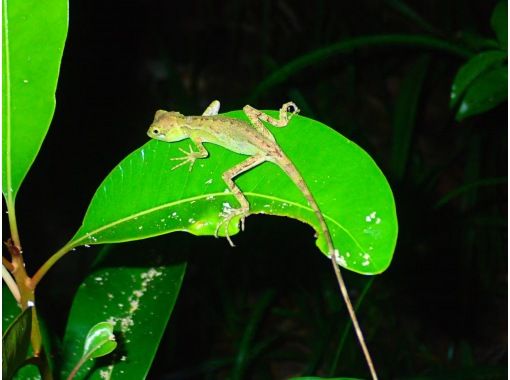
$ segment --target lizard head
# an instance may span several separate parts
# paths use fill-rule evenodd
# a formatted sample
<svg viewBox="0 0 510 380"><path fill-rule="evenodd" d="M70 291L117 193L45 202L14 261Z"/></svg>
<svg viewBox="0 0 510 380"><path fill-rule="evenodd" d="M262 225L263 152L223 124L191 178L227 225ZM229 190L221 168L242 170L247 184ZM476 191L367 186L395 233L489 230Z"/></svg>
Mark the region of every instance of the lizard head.
<svg viewBox="0 0 510 380"><path fill-rule="evenodd" d="M147 135L152 138L168 142L175 142L184 139L188 137L182 129L181 127L186 125L185 116L177 112L169 112L161 110L158 110L155 115L154 120L147 131Z"/></svg>

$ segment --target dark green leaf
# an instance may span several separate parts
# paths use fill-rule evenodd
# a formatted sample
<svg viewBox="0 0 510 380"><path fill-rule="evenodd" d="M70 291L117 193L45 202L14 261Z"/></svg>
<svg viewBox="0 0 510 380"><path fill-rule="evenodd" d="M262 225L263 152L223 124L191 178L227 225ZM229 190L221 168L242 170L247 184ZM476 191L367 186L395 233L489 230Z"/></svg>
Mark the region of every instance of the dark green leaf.
<svg viewBox="0 0 510 380"><path fill-rule="evenodd" d="M495 7L493 13L491 17L491 26L495 33L500 44L500 48L507 50L508 40L508 4L506 0L502 0Z"/></svg>
<svg viewBox="0 0 510 380"><path fill-rule="evenodd" d="M460 68L456 75L451 88L450 107L456 106L468 87L472 84L475 79L488 70L493 67L501 67L507 58L507 53L497 50L493 50L480 53L469 60Z"/></svg>
<svg viewBox="0 0 510 380"><path fill-rule="evenodd" d="M2 186L5 197L13 200L24 178L35 158L49 127L55 107L55 91L68 23L68 0L48 0L44 1L30 0L17 1L3 0L3 15L2 30L3 34L2 55L3 135L3 179Z"/></svg>
<svg viewBox="0 0 510 380"><path fill-rule="evenodd" d="M32 307L29 307L20 314L7 329L3 335L2 344L2 379L11 379L18 368L22 365L26 358L28 349L30 342L32 322Z"/></svg>
<svg viewBox="0 0 510 380"><path fill-rule="evenodd" d="M135 240L177 231L186 231L196 235L214 235L217 227L224 219L224 213L238 206L235 198L230 192L221 177L224 172L247 158L216 145L206 144L211 156L196 163L191 173L184 166L172 171L173 162L169 158L183 155L177 148L188 148L189 142L168 143L152 140L128 156L110 173L94 195L81 227L69 244L73 246ZM297 116L291 122L287 128L272 128L276 139L304 177L326 218L335 246L339 248L343 267L360 273L375 274L384 271L391 261L397 234L397 222L394 202L390 187L380 170L369 156L354 143L317 121ZM299 190L280 168L270 163L265 163L240 176L236 181L249 200L251 213L270 214L291 217L309 224L318 232L318 246L327 255L327 249L316 216ZM240 231L235 219L229 226L230 236ZM237 111L226 115L247 120L243 112ZM225 235L225 224L219 230L220 235Z"/></svg>
<svg viewBox="0 0 510 380"><path fill-rule="evenodd" d="M481 187L487 186L508 185L508 178L504 177L498 178L488 178L476 180L470 183L465 184L449 192L440 199L434 206L434 208L439 208L443 206L449 202L453 199L468 192Z"/></svg>
<svg viewBox="0 0 510 380"><path fill-rule="evenodd" d="M2 323L3 333L5 333L7 327L11 325L16 318L21 313L21 309L12 295L7 286L4 283L2 286Z"/></svg>
<svg viewBox="0 0 510 380"><path fill-rule="evenodd" d="M65 378L80 359L82 355L84 340L90 326L100 321L108 321L114 325L114 332L119 345L113 353L103 359L85 362L75 379L103 379L102 375L109 374L111 379L141 379L145 378L154 358L161 338L178 295L185 271L185 263L176 259L168 259L173 253L163 251L164 255L157 256L151 253L155 251L157 239L149 241L114 246L106 256L106 260L86 278L79 288L74 298L64 337L61 375Z"/></svg>
<svg viewBox="0 0 510 380"><path fill-rule="evenodd" d="M333 378L319 377L308 376L306 377L295 377L288 379L291 380L360 380L362 379L356 378L337 377Z"/></svg>
<svg viewBox="0 0 510 380"><path fill-rule="evenodd" d="M393 113L394 117L393 122L393 135L391 165L395 178L400 180L404 175L409 153L416 120L416 114L422 87L430 60L429 55L424 55L418 59L405 76L404 76L396 103L395 109Z"/></svg>
<svg viewBox="0 0 510 380"><path fill-rule="evenodd" d="M2 288L2 323L4 333L7 328L21 312L21 310L17 303L5 284L4 284ZM13 378L20 380L31 379L36 379L40 378L39 370L37 366L33 365L25 365L18 370ZM38 315L40 329L43 336L43 345L47 352L51 352L48 344L50 339L44 321ZM31 348L29 346L29 352L31 352Z"/></svg>
<svg viewBox="0 0 510 380"><path fill-rule="evenodd" d="M325 60L338 55L347 54L357 49L370 47L395 46L411 47L415 48L439 50L465 58L469 58L472 54L469 50L463 48L452 44L444 40L424 35L411 35L390 34L386 35L362 36L347 39L307 53L283 65L270 74L257 85L249 99L249 103L256 99L262 94L266 92L273 87L285 81L291 76L307 68Z"/></svg>
<svg viewBox="0 0 510 380"><path fill-rule="evenodd" d="M459 121L467 117L482 113L491 109L504 102L507 98L508 75L507 66L492 69L479 76L469 87L461 103L455 118Z"/></svg>

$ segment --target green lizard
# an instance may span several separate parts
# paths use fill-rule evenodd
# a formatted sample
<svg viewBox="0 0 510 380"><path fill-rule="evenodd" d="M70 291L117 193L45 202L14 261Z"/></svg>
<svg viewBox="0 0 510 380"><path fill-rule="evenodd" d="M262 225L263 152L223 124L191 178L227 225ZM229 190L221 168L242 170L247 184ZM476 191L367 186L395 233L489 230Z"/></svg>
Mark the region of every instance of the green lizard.
<svg viewBox="0 0 510 380"><path fill-rule="evenodd" d="M292 116L299 112L298 107L292 102L285 103L280 109L278 120L248 105L242 108L252 124L240 120L218 115L220 104L216 99L207 108L201 116L185 116L177 112L157 111L154 120L147 133L149 137L166 142L174 142L190 138L199 151L194 151L189 144L189 151L179 148L185 156L172 159L183 161L173 167L172 170L189 163L190 172L196 159L202 159L208 157L208 152L202 143L210 143L218 145L234 152L249 156L249 158L223 173L222 177L230 190L239 202L241 207L237 209L233 209L216 228L216 237L220 227L226 222L226 236L230 244L233 245L228 233L228 226L233 217L240 216L241 229L244 229L244 220L250 213L249 202L233 180L233 178L267 161L278 165L289 177L295 184L301 192L314 212L320 224L320 230L325 238L333 267L345 302L373 379L377 379L377 375L354 311L343 279L337 264L338 252L334 247L328 227L317 203L303 178L295 166L282 150L269 130L263 125L262 120L276 127L286 127Z"/></svg>

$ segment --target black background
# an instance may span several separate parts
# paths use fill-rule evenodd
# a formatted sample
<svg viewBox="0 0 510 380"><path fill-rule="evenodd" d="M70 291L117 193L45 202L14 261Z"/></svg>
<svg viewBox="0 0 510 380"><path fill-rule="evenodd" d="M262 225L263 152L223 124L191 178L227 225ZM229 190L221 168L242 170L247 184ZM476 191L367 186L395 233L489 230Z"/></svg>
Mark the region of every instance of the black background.
<svg viewBox="0 0 510 380"><path fill-rule="evenodd" d="M365 48L324 60L298 73L255 100L258 109L276 109L286 100L305 98L310 116L325 123L364 147L387 175L396 199L400 230L398 245L391 268L376 278L358 313L382 378L486 378L485 373L504 375L507 361L507 284L506 225L507 195L505 186L486 187L457 199L437 210L432 207L441 197L470 180L507 176L507 104L458 124L448 106L451 81L464 59L456 55L420 48L394 46ZM279 66L309 51L355 36L389 34L426 34L458 43L462 33L470 32L493 39L489 21L494 1L407 1L408 5L436 28L431 33L398 11L398 1L185 1L71 1L69 33L62 63L54 120L39 155L17 198L18 218L29 274L73 235L98 184L123 157L147 141L146 130L158 108L197 114L213 99L221 99L224 111L241 108L260 81ZM279 378L300 374L327 374L331 357L347 319L329 265L315 247L312 229L293 220L255 216L248 218L246 231L235 237L237 248L231 249L225 241L179 234L161 238L162 244L187 248L190 262L178 302L150 374L150 379L227 378L229 365L210 371L202 370L206 361L235 355L237 342L257 301L266 294L274 298L256 337L261 340L277 331L286 332L251 363L245 378ZM430 55L430 64L420 98L406 173L402 179L393 178L390 161L395 104L404 75L422 54ZM72 294L95 254L94 249L62 259L38 290L39 304L51 327L62 333ZM337 375L368 376L354 336L350 333ZM354 300L370 278L345 273Z"/></svg>

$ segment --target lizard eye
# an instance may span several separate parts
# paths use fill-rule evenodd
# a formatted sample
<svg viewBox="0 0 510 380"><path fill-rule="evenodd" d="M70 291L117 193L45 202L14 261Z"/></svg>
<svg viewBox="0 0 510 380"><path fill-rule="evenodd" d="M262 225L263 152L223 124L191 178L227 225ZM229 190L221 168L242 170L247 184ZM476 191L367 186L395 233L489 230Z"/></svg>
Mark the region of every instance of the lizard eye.
<svg viewBox="0 0 510 380"><path fill-rule="evenodd" d="M158 135L159 134L159 130L157 129L153 129L152 132L154 135Z"/></svg>
<svg viewBox="0 0 510 380"><path fill-rule="evenodd" d="M287 108L287 112L293 113L294 111L295 113L296 107L293 105L289 105Z"/></svg>

